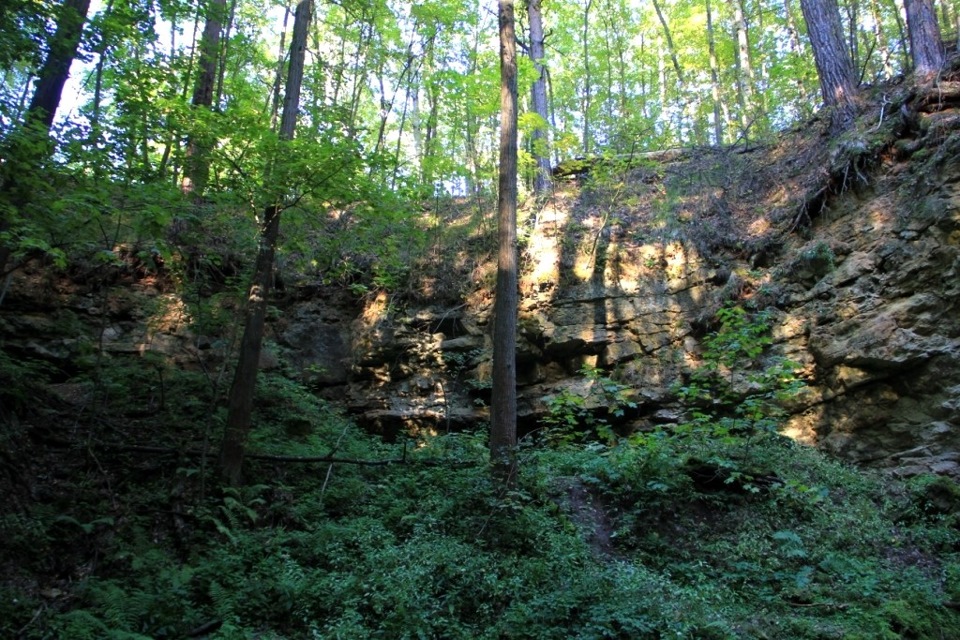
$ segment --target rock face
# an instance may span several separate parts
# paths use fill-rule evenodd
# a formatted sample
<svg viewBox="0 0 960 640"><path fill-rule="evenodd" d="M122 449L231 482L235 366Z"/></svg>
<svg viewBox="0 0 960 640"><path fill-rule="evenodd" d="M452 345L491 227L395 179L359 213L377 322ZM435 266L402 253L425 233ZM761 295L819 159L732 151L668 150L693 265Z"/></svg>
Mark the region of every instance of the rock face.
<svg viewBox="0 0 960 640"><path fill-rule="evenodd" d="M733 283L733 289L759 285L753 295L769 295L774 311L774 349L802 364L808 388L800 397L785 428L786 434L857 462L899 466L907 473L926 469L944 473L960 472L960 186L960 155L943 161L936 177L908 187L893 179L838 198L829 215L815 225L809 239L793 236L783 246L780 260L747 276L755 283ZM635 429L676 421L683 413L672 386L698 363L700 328L706 309L728 293L737 272L751 271L747 263L715 267L679 244L616 246L616 237L604 243L607 254L621 253L619 264L583 252L569 258L549 249L557 244L546 214L529 243L537 246L535 267L523 277L518 358L521 428L529 429L546 411L546 401L563 390L587 397L589 382L576 372L585 362L610 370L617 379L635 389L639 410L629 417ZM482 295L457 308L427 306L379 316L369 324L357 319L333 353L351 352L346 393L351 410L367 425L392 432L404 426L459 428L485 420L482 403L489 374L490 299Z"/></svg>
<svg viewBox="0 0 960 640"><path fill-rule="evenodd" d="M518 349L519 415L521 432L535 429L551 398L564 392L585 397L588 407L602 403L579 370L585 364L595 365L632 390L636 408L623 417L622 429L643 429L682 422L686 409L678 400L674 386L701 363L701 339L712 329L715 311L727 301L770 311L774 351L800 364L807 389L792 402L783 433L859 463L893 467L906 474L925 470L960 475L960 131L886 122L881 110L876 123L884 138L877 144L826 143L817 132L787 134L779 143L753 152L708 151L635 167L605 180L584 178L568 183L524 226ZM489 399L492 293L480 280L460 300L402 299L384 294L359 302L345 291L318 288L281 303L282 315L273 322L261 367L287 366L326 398L342 403L363 426L392 438L407 430L437 431L483 428ZM8 349L66 365L99 349L109 356L159 354L187 367L224 359L230 340L204 334L176 296L143 282L121 284L106 294L83 289L61 290L37 271L18 272L0 316ZM441 259L421 277L470 279L484 269L458 273Z"/></svg>
<svg viewBox="0 0 960 640"><path fill-rule="evenodd" d="M795 197L776 195L777 185L765 184L765 195L738 205L713 193L680 209L673 227L651 232L649 191L670 190L670 178L697 168L690 165L628 174L641 203L634 209L590 195L590 185L565 189L538 214L524 246L518 354L520 431L533 430L551 398L564 391L595 401L579 369L584 363L598 366L634 390L638 409L626 417L628 428L642 429L681 421L685 411L676 398L675 384L700 363L700 341L717 306L728 299L767 308L773 313L773 350L801 364L807 387L793 404L783 433L858 463L892 467L907 475L925 470L960 476L960 140L957 135L933 140L898 129L900 137L920 136L912 148L923 151L912 159L878 150L860 178L832 186L809 225L799 225ZM383 299L371 304L333 352L351 354L343 393L351 410L364 425L392 434L403 428L457 429L482 424L490 370L491 295L481 287L462 304L409 306L392 314ZM759 202L789 213L788 226L768 222L777 215L749 213ZM699 242L688 227L707 221L713 239ZM749 162L776 165L774 148ZM721 242L716 236L739 237L723 224L741 227L740 240ZM736 190L736 175L728 182L714 191ZM856 159L844 169L861 172Z"/></svg>

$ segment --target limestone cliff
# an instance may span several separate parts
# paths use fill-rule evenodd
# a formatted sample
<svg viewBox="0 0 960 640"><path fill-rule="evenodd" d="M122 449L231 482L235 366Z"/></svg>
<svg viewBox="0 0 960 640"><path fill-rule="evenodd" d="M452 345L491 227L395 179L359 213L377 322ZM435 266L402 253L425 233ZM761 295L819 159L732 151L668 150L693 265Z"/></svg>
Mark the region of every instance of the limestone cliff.
<svg viewBox="0 0 960 640"><path fill-rule="evenodd" d="M898 467L904 474L924 469L953 474L960 472L960 152L955 93L936 100L937 87L919 91L901 86L884 95L846 139L827 140L820 122L784 134L776 144L754 148L692 151L596 165L585 177L562 183L545 207L530 207L524 229L519 365L521 429L530 429L546 410L546 401L563 389L586 396L589 382L576 373L585 361L603 368L636 391L639 409L628 417L628 429L675 422L684 415L672 387L699 362L699 343L720 303L733 300L774 311L775 350L802 364L808 388L796 402L784 433L855 461ZM300 302L281 324L278 342L293 354L311 352L321 370L340 372L329 379L331 397L344 397L354 415L370 428L390 433L405 428L456 429L479 425L484 419L485 382L489 375L491 293L488 288L490 263L456 271L452 257L421 273L425 284L450 276L474 281L461 298L439 304L427 295L394 309L388 296L373 299L351 323L305 325L295 319L325 316L326 301Z"/></svg>
<svg viewBox="0 0 960 640"><path fill-rule="evenodd" d="M774 350L801 364L807 389L792 406L785 433L857 462L894 467L906 474L926 469L960 476L960 115L960 73L931 87L893 86L878 94L854 130L838 141L826 138L824 122L814 121L782 134L774 143L740 148L687 150L597 161L584 174L561 181L545 205L528 204L523 223L519 365L521 429L533 429L551 397L563 390L586 396L590 382L577 373L583 363L597 365L634 390L638 409L624 417L623 430L680 422L685 411L673 387L700 364L700 340L712 328L715 311L729 301L772 312ZM263 367L285 366L308 381L320 394L345 405L362 425L393 437L399 430L480 428L487 414L492 298L488 224L460 237L417 264L408 290L356 298L343 290L306 283L276 303L283 313L273 321ZM215 371L228 361L230 336L204 333L172 290L121 269L119 282L78 284L34 266L16 274L0 312L8 349L62 364L67 373L57 392L69 395L69 362L98 353L119 357L155 351L186 366ZM451 203L431 212L453 230L478 214L470 203Z"/></svg>

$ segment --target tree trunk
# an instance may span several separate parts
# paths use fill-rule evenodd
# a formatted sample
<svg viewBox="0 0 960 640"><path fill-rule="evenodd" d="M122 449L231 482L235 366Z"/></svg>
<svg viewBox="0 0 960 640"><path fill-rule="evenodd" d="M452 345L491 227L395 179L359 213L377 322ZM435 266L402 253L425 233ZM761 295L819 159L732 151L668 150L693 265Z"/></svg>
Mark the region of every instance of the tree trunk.
<svg viewBox="0 0 960 640"><path fill-rule="evenodd" d="M276 131L278 114L280 109L281 84L284 70L286 52L285 45L287 32L287 28L290 14L290 8L286 7L284 13L279 43L279 50L276 71L271 92L267 99L271 127L271 131Z"/></svg>
<svg viewBox="0 0 960 640"><path fill-rule="evenodd" d="M713 104L713 114L714 144L718 145L723 145L723 124L721 118L721 104L719 74L719 66L716 53L715 36L710 0L706 0L706 17L709 57L711 80L711 89Z"/></svg>
<svg viewBox="0 0 960 640"><path fill-rule="evenodd" d="M936 15L933 7L932 0L905 0L911 54L915 75L923 77L928 77L937 74L943 66L944 60L944 51Z"/></svg>
<svg viewBox="0 0 960 640"><path fill-rule="evenodd" d="M191 102L193 108L208 110L212 107L218 75L217 70L220 51L220 38L227 0L209 0L206 9L205 24L200 43L200 53L198 63L198 72ZM201 198L209 177L209 155L213 145L211 135L206 130L205 124L201 123L190 135L187 144L184 172L181 189L184 194L191 194L197 198Z"/></svg>
<svg viewBox="0 0 960 640"><path fill-rule="evenodd" d="M527 6L530 34L530 57L538 74L532 86L531 97L533 111L542 119L542 126L538 126L532 133L533 153L537 163L537 168L534 180L534 193L538 196L543 196L549 191L551 182L551 167L548 148L549 143L546 128L549 119L546 82L546 71L542 62L545 54L541 0L528 0Z"/></svg>
<svg viewBox="0 0 960 640"><path fill-rule="evenodd" d="M812 46L825 106L832 109L831 122L831 131L836 134L847 128L852 122L856 113L857 85L856 73L845 45L838 8L836 0L801 0L801 5Z"/></svg>
<svg viewBox="0 0 960 640"><path fill-rule="evenodd" d="M873 24L873 32L877 47L877 52L881 59L881 65L885 78L891 78L895 74L891 63L892 53L890 49L888 39L883 28L882 17L877 0L870 0L870 7Z"/></svg>
<svg viewBox="0 0 960 640"><path fill-rule="evenodd" d="M237 0L231 0L228 18L223 37L221 39L221 48L219 54L220 63L216 86L216 92L214 104L220 106L223 96L226 67L226 62L228 59L230 39L236 16Z"/></svg>
<svg viewBox="0 0 960 640"><path fill-rule="evenodd" d="M50 42L48 55L39 74L36 88L27 112L27 119L35 126L41 126L44 132L49 132L61 99L63 88L69 76L70 65L76 56L91 0L66 0L58 15L56 32Z"/></svg>
<svg viewBox="0 0 960 640"><path fill-rule="evenodd" d="M844 8L847 15L847 31L848 47L850 54L852 64L855 69L860 69L861 63L860 58L858 32L859 16L859 8L857 0L846 0Z"/></svg>
<svg viewBox="0 0 960 640"><path fill-rule="evenodd" d="M890 0L897 28L902 68L909 69L911 65L911 61L908 49L908 40L904 23L906 18L906 11L903 5L903 0Z"/></svg>
<svg viewBox="0 0 960 640"><path fill-rule="evenodd" d="M39 73L36 88L24 117L24 128L19 134L15 132L0 151L6 162L0 162L0 202L5 201L16 214L20 214L31 199L31 190L21 178L33 179L36 169L46 156L53 153L53 147L47 139L59 106L64 86L68 78L71 64L76 55L91 0L66 0L59 12L57 19L57 28L49 44L49 52ZM9 244L3 242L0 246L0 278L7 275L8 262L13 251ZM7 214L0 218L0 236L11 229L13 221ZM38 136L42 144L34 143Z"/></svg>
<svg viewBox="0 0 960 640"><path fill-rule="evenodd" d="M743 0L731 0L736 31L738 59L738 72L737 79L742 135L746 135L754 114L754 99L753 90L755 81L750 53L748 25L744 14Z"/></svg>
<svg viewBox="0 0 960 640"><path fill-rule="evenodd" d="M90 139L94 145L99 146L101 130L102 92L103 80L103 75L106 58L106 52L109 44L107 39L101 35L100 41L95 51L97 55L97 61L94 74L95 79L92 112L90 119L91 129ZM112 14L113 0L108 0L104 12L104 16L108 17Z"/></svg>
<svg viewBox="0 0 960 640"><path fill-rule="evenodd" d="M799 37L799 30L797 26L790 0L783 0L784 9L786 17L790 50L793 55L792 64L798 65L802 64L805 65L805 53ZM808 118L811 114L808 97L808 91L803 74L797 74L795 83L798 94L799 109L803 119Z"/></svg>
<svg viewBox="0 0 960 640"><path fill-rule="evenodd" d="M516 342L518 295L517 235L516 224L517 202L517 68L513 0L499 0L499 22L501 65L501 122L498 211L498 231L499 247L494 320L490 451L491 461L499 478L509 483L515 474L516 416L517 405L516 388Z"/></svg>
<svg viewBox="0 0 960 640"><path fill-rule="evenodd" d="M245 448L250 426L270 286L281 215L283 208L278 195L274 202L266 207L260 244L253 280L249 288L244 331L241 341L238 365L229 394L227 421L221 449L221 469L225 481L234 486L241 483ZM279 138L284 141L292 140L295 133L304 68L306 44L313 0L301 0L296 9L290 52L290 59ZM271 188L269 174L265 179L267 187ZM276 191L282 192L282 184Z"/></svg>
<svg viewBox="0 0 960 640"><path fill-rule="evenodd" d="M677 75L678 82L681 87L686 84L682 68L679 63L676 49L673 40L672 35L665 17L657 0L653 0L653 5L663 30L667 46L667 50L670 56L674 68Z"/></svg>
<svg viewBox="0 0 960 640"><path fill-rule="evenodd" d="M583 16L582 41L583 47L584 79L583 114L583 152L586 157L590 154L591 131L590 124L590 114L592 94L592 83L591 70L589 60L589 13L592 7L593 0L587 0L584 7Z"/></svg>

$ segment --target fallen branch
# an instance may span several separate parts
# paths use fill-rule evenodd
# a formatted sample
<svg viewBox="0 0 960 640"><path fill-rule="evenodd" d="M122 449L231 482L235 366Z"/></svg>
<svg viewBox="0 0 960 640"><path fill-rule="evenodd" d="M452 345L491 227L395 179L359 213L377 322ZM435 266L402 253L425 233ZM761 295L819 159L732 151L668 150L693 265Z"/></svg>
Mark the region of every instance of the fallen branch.
<svg viewBox="0 0 960 640"><path fill-rule="evenodd" d="M588 173L595 166L605 164L611 165L615 163L621 163L630 168L646 163L668 163L681 159L688 151L684 149L676 148L656 151L614 155L610 156L597 156L586 158L577 158L561 162L553 168L552 173L554 177L565 177L582 175Z"/></svg>
<svg viewBox="0 0 960 640"><path fill-rule="evenodd" d="M400 458L379 460L366 460L336 457L331 455L315 456L303 456L276 454L246 453L245 458L255 460L278 462L305 463L336 463L369 466L384 466L392 464L404 464L409 461L404 457ZM99 447L119 452L156 454L157 455L174 455L184 457L199 457L204 455L205 451L194 449L182 449L143 445L132 445L117 443L101 443Z"/></svg>
<svg viewBox="0 0 960 640"><path fill-rule="evenodd" d="M332 455L312 456L305 456L278 454L247 453L244 458L269 462L302 463L346 464L364 466L412 465L429 466L444 466L452 468L465 468L477 466L480 462L474 461L455 461L436 459L412 459L407 457L405 448L403 457L377 460L369 460L337 457ZM99 443L97 447L117 452L134 453L140 453L186 457L201 457L210 453L195 449L182 449L145 445L133 445L118 443ZM78 443L60 442L65 446L82 446Z"/></svg>

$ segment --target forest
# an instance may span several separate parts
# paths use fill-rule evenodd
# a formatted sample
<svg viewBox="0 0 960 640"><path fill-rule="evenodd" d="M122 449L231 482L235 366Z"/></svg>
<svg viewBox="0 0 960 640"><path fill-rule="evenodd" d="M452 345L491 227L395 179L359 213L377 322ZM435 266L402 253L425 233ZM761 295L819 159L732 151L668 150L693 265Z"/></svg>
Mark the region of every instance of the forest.
<svg viewBox="0 0 960 640"><path fill-rule="evenodd" d="M0 638L161 638L960 638L960 450L951 439L960 427L957 334L949 317L956 313L960 184L960 4L947 0L503 0L8 0L0 6L0 532ZM863 411L908 416L876 451L839 430L856 419L824 409L842 395ZM845 286L899 282L915 287L855 293L831 315L824 310ZM873 309L886 304L915 324L874 323ZM902 268L910 253L927 257L936 271Z"/></svg>

